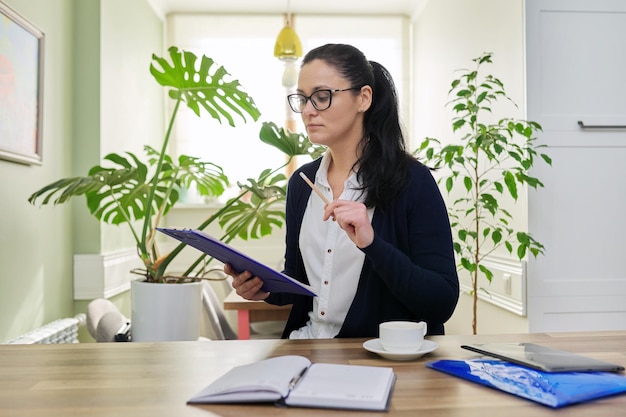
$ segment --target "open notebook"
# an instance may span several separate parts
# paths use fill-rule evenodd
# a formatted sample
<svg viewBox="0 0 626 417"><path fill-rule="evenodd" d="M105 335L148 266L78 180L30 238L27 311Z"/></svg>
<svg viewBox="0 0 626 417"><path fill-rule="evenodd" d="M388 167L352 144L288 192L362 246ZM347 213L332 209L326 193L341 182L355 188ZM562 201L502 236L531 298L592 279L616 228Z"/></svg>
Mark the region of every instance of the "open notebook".
<svg viewBox="0 0 626 417"><path fill-rule="evenodd" d="M219 403L253 403L267 402L282 406L387 411L396 376L391 367L384 367L321 363L311 363L305 356L287 355L267 359L233 368L192 397L187 403L192 404Z"/></svg>

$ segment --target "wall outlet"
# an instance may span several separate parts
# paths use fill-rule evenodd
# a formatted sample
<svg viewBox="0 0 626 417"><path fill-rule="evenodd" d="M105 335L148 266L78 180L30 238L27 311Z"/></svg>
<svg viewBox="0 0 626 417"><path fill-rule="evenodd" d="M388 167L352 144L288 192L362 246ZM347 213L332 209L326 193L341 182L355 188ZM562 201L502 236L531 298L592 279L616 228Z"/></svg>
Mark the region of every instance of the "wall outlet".
<svg viewBox="0 0 626 417"><path fill-rule="evenodd" d="M509 295L511 295L511 281L512 279L510 274L506 273L504 273L503 276L503 290L504 294Z"/></svg>

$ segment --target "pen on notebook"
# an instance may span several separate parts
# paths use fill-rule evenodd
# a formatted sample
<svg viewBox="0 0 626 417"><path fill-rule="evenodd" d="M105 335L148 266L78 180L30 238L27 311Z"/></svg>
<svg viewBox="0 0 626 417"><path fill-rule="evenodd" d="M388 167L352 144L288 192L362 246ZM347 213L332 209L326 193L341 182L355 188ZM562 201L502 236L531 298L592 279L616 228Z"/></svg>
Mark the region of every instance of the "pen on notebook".
<svg viewBox="0 0 626 417"><path fill-rule="evenodd" d="M330 202L324 195L315 185L314 183L310 181L308 177L302 172L298 173L306 183L311 187L313 191L317 193L319 197L323 200L326 205L330 205Z"/></svg>
<svg viewBox="0 0 626 417"><path fill-rule="evenodd" d="M308 369L308 367L305 367L302 371L291 379L289 385L289 390L292 390L298 383L302 378Z"/></svg>

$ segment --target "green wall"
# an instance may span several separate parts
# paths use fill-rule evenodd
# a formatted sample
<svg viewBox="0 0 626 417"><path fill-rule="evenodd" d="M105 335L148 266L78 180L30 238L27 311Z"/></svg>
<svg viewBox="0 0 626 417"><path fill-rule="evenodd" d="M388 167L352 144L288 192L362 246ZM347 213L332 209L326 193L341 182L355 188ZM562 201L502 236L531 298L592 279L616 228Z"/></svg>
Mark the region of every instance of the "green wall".
<svg viewBox="0 0 626 417"><path fill-rule="evenodd" d="M132 247L126 231L112 226L102 226L89 217L83 200L57 207L34 207L27 202L28 195L44 185L62 177L86 174L88 167L97 164L106 153L129 150L137 152L142 146L159 140L163 133L163 92L148 72L152 52L160 53L163 49L163 24L145 0L2 0L45 33L43 164L29 166L0 160L0 263L2 270L0 281L0 342L10 339L56 319L84 312L87 302L73 302L72 263L74 253L98 254ZM127 309L127 293L116 297L117 304Z"/></svg>

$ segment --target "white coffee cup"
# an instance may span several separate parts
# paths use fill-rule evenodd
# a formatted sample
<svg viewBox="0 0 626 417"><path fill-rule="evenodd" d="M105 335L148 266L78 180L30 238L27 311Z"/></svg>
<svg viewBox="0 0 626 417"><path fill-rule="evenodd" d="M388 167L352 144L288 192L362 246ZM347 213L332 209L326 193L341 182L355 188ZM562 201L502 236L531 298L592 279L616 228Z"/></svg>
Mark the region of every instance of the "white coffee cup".
<svg viewBox="0 0 626 417"><path fill-rule="evenodd" d="M382 348L387 351L397 353L409 353L418 351L421 347L424 341L424 337L427 332L427 325L425 322L397 321L382 322L379 326L379 338Z"/></svg>

